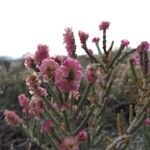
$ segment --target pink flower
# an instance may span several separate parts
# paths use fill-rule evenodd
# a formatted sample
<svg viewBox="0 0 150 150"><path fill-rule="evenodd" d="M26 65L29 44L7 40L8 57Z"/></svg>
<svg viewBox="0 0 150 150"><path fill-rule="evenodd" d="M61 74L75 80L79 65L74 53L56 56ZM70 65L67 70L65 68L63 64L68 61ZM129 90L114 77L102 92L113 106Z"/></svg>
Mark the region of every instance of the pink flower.
<svg viewBox="0 0 150 150"><path fill-rule="evenodd" d="M42 101L40 97L36 95L34 95L34 97L33 95L29 104L29 108L28 113L30 116L34 116L35 118L39 118L43 111L42 105Z"/></svg>
<svg viewBox="0 0 150 150"><path fill-rule="evenodd" d="M66 57L64 56L56 55L58 56L52 57L51 57L53 60L59 64L59 66L63 63Z"/></svg>
<svg viewBox="0 0 150 150"><path fill-rule="evenodd" d="M141 43L137 48L137 50L138 52L145 51L149 50L150 44L146 41L145 41L141 42Z"/></svg>
<svg viewBox="0 0 150 150"><path fill-rule="evenodd" d="M43 60L49 57L49 49L47 45L45 45L39 44L36 51L34 55L34 59L35 63L39 66L41 64L42 60Z"/></svg>
<svg viewBox="0 0 150 150"><path fill-rule="evenodd" d="M98 77L98 75L95 68L94 68L91 64L87 66L86 77L87 75L87 80L91 83L95 83L97 81Z"/></svg>
<svg viewBox="0 0 150 150"><path fill-rule="evenodd" d="M79 31L80 42L84 45L85 45L87 40L89 36L88 34L82 31Z"/></svg>
<svg viewBox="0 0 150 150"><path fill-rule="evenodd" d="M16 111L5 110L4 113L5 118L4 118L7 124L9 125L16 126L20 125L23 121L15 112Z"/></svg>
<svg viewBox="0 0 150 150"><path fill-rule="evenodd" d="M48 82L50 80L54 80L55 74L56 69L59 67L58 63L53 60L54 59L48 58L46 60L45 58L42 62L42 63L39 68L41 75L43 76L44 82Z"/></svg>
<svg viewBox="0 0 150 150"><path fill-rule="evenodd" d="M35 95L42 96L47 96L48 95L47 90L46 88L43 88L39 86L38 88L37 86L36 90L35 88L33 92Z"/></svg>
<svg viewBox="0 0 150 150"><path fill-rule="evenodd" d="M122 40L121 41L121 45L125 47L126 46L128 46L130 42L128 40L124 39Z"/></svg>
<svg viewBox="0 0 150 150"><path fill-rule="evenodd" d="M69 58L70 57L66 58L64 62L56 71L55 79L55 83L58 89L63 92L78 91L80 83L82 76L82 72L81 70L82 68L79 62L75 59Z"/></svg>
<svg viewBox="0 0 150 150"><path fill-rule="evenodd" d="M100 30L104 30L105 31L109 28L110 22L106 21L104 21L100 23L99 28Z"/></svg>
<svg viewBox="0 0 150 150"><path fill-rule="evenodd" d="M65 30L65 34L63 34L64 40L65 45L66 43L66 47L68 54L68 56L71 57L75 58L76 57L75 53L76 47L75 42L74 35L71 28L66 28Z"/></svg>
<svg viewBox="0 0 150 150"><path fill-rule="evenodd" d="M144 125L146 126L150 126L150 118L146 118L144 121Z"/></svg>
<svg viewBox="0 0 150 150"><path fill-rule="evenodd" d="M23 56L24 58L24 64L25 68L30 69L34 69L35 65L33 55L29 53L27 53Z"/></svg>
<svg viewBox="0 0 150 150"><path fill-rule="evenodd" d="M93 43L98 43L100 40L100 38L98 37L94 37L92 40Z"/></svg>
<svg viewBox="0 0 150 150"><path fill-rule="evenodd" d="M139 53L135 53L131 58L131 59L136 65L140 65L140 57Z"/></svg>
<svg viewBox="0 0 150 150"><path fill-rule="evenodd" d="M83 130L82 130L77 134L76 139L77 137L78 141L83 141L87 140L88 136L87 132Z"/></svg>
<svg viewBox="0 0 150 150"><path fill-rule="evenodd" d="M60 109L59 105L57 103L53 103L52 106L56 111L59 111Z"/></svg>
<svg viewBox="0 0 150 150"><path fill-rule="evenodd" d="M29 98L24 94L20 94L18 97L19 105L22 107L28 107L29 103Z"/></svg>
<svg viewBox="0 0 150 150"><path fill-rule="evenodd" d="M60 146L60 150L79 150L79 146L78 142L76 138L72 136L68 137L66 137L63 141Z"/></svg>
<svg viewBox="0 0 150 150"><path fill-rule="evenodd" d="M47 133L51 132L53 129L54 124L53 120L49 119L45 121L40 131L40 132L44 134Z"/></svg>

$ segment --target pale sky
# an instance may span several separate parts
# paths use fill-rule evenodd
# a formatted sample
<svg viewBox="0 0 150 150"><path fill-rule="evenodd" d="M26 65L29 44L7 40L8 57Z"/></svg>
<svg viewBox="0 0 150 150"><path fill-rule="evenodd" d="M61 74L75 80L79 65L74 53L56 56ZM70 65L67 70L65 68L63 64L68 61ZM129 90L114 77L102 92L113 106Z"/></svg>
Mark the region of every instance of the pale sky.
<svg viewBox="0 0 150 150"><path fill-rule="evenodd" d="M110 28L108 32L108 41L115 40L115 46L118 46L120 40L127 38L130 42L130 46L134 47L142 41L146 40L150 42L150 0L0 0L0 55L11 56L15 58L20 57L27 52L35 53L36 48L39 43L48 45L50 49L50 55L61 54L66 54L65 50L65 46L63 44L63 38L64 28L68 27L72 27L77 41L77 54L84 54L84 51L80 48L78 36L78 30L82 30L89 33L90 37L88 43L90 48L96 48L91 43L91 39L95 36L102 36L102 34L99 30L98 27L101 21L105 20L111 22Z"/></svg>

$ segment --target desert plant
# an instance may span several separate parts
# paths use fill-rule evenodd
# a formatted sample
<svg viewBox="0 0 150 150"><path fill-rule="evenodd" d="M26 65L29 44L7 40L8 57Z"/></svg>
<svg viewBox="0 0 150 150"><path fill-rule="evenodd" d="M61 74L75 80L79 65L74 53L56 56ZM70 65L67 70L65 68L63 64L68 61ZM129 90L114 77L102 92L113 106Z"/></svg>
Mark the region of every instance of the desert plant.
<svg viewBox="0 0 150 150"><path fill-rule="evenodd" d="M24 121L18 117L12 112L5 111L5 118L8 123L14 125L16 121L17 125L21 124L29 134L31 138L31 141L34 141L44 149L78 150L79 149L83 150L92 149L102 149L111 150L116 148L121 149L128 145L138 128L139 128L145 117L146 111L150 103L149 92L149 71L148 67L149 61L148 56L149 42L143 42L135 49L126 49L129 43L129 40L122 40L119 48L114 55L112 51L114 42L113 41L108 49L106 39L107 38L106 33L111 23L103 21L99 26L99 30L103 32L102 50L99 43L100 39L99 37L94 37L92 41L96 46L99 55L96 58L91 49L88 48L87 42L89 35L83 31L79 31L79 35L81 46L85 51L89 58L89 64L84 70L82 67L78 59L76 52L76 46L73 32L71 28L66 28L63 36L68 56L57 56L55 57L49 56L48 50L49 52L48 46L39 44L34 55L30 54L25 55L25 67L31 71L31 74L26 77L26 84L30 93L24 93L18 96L20 106L22 107ZM132 75L133 75L131 79L127 81L127 86L124 80L121 81L124 85L127 92L131 97L133 103L129 103L128 108L128 116L125 122L125 117L123 109L122 109L112 116L111 112L108 108L108 102L111 101L110 96L115 79L117 81L118 66L123 60L127 59L132 55L128 62ZM114 124L116 124L117 135L113 136L109 136L104 127L107 123L107 113L114 118L116 117ZM126 74L122 67L122 71L125 75L129 73L127 69ZM136 71L136 65L138 65L140 71ZM133 91L135 95L131 95Z"/></svg>

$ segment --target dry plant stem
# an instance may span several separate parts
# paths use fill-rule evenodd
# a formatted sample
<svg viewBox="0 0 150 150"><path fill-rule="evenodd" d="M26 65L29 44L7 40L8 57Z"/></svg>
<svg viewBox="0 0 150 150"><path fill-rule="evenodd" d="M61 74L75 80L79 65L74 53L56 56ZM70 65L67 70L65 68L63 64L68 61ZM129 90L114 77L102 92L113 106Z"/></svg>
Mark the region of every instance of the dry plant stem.
<svg viewBox="0 0 150 150"><path fill-rule="evenodd" d="M127 130L127 134L128 132L130 134L134 132L140 123L139 121L143 122L142 121L143 117L144 119L144 114L146 113L144 113L150 104L150 99L149 97L146 101L146 102L142 109L136 116L131 124Z"/></svg>
<svg viewBox="0 0 150 150"><path fill-rule="evenodd" d="M139 112L132 122L128 129L127 130L127 134L120 136L111 143L106 149L107 150L111 150L111 149L116 147L117 144L124 140L128 139L139 127L143 121L143 118L144 120L146 113L145 115L145 111L148 107L150 103L150 98L149 98L145 101L147 101L140 112Z"/></svg>
<svg viewBox="0 0 150 150"><path fill-rule="evenodd" d="M142 123L146 116L146 113L145 113L143 114L142 114L141 118L138 119L140 120L135 120L129 127L127 130L127 133L130 134L132 134L135 130L136 132L136 130Z"/></svg>
<svg viewBox="0 0 150 150"><path fill-rule="evenodd" d="M105 124L101 123L96 130L95 135L94 133L93 139L99 135L103 128L104 125Z"/></svg>
<svg viewBox="0 0 150 150"><path fill-rule="evenodd" d="M95 140L93 145L95 146L99 144L101 141L102 139L103 141L103 137L104 139L106 135L103 133L102 134L98 136L96 140Z"/></svg>
<svg viewBox="0 0 150 150"><path fill-rule="evenodd" d="M117 113L117 127L118 135L122 135L122 129L121 122L121 118L120 113Z"/></svg>
<svg viewBox="0 0 150 150"><path fill-rule="evenodd" d="M129 124L131 124L134 118L133 113L133 106L131 104L129 107Z"/></svg>
<svg viewBox="0 0 150 150"><path fill-rule="evenodd" d="M123 141L125 141L129 139L130 138L132 137L129 135L123 135L121 136L120 136L109 145L106 149L107 150L113 150L116 146L117 144Z"/></svg>

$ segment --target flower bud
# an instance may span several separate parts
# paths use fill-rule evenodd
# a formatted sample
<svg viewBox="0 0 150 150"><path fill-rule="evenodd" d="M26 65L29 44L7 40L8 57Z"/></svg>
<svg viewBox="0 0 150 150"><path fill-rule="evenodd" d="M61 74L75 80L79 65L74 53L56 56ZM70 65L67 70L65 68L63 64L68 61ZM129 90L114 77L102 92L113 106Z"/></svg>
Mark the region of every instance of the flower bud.
<svg viewBox="0 0 150 150"><path fill-rule="evenodd" d="M83 130L82 130L77 134L76 138L77 136L78 141L83 141L87 140L88 136L87 132Z"/></svg>

